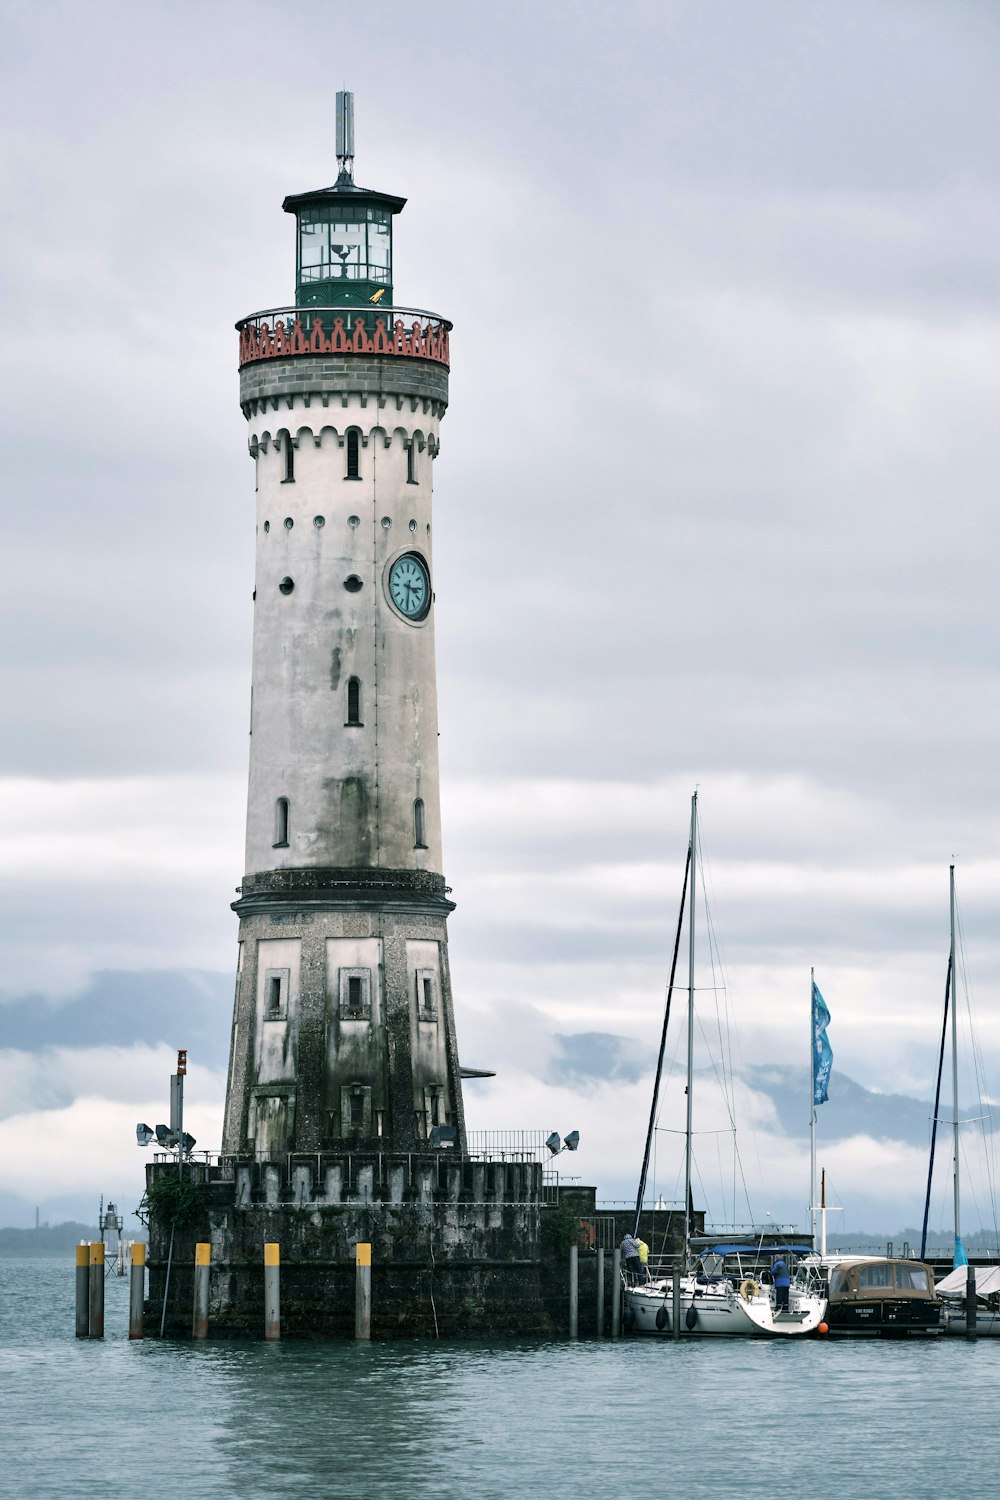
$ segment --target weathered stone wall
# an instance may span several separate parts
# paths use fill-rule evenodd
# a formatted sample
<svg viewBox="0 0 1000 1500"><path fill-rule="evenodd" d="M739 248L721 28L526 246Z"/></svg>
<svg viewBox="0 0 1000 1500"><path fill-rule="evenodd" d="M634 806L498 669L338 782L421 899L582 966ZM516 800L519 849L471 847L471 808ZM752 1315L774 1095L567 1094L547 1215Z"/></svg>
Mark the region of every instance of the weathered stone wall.
<svg viewBox="0 0 1000 1500"><path fill-rule="evenodd" d="M302 357L278 358L245 365L240 372L240 400L245 409L253 402L272 402L293 395L307 395L326 407L331 400L339 404L341 392L374 398L385 397L400 401L427 400L440 404L442 412L448 401L448 370L438 363L410 358L402 359L391 356L335 355L311 355Z"/></svg>
<svg viewBox="0 0 1000 1500"><path fill-rule="evenodd" d="M199 1241L211 1242L210 1331L213 1336L261 1336L263 1327L263 1245L275 1241L281 1248L281 1331L291 1337L354 1337L355 1245L372 1244L372 1337L536 1337L549 1331L541 1291L539 1228L541 1170L537 1165L442 1161L430 1156L322 1157L323 1194L313 1193L318 1173L303 1161L200 1169L195 1215L175 1233L166 1329L185 1338L191 1331L194 1248ZM168 1228L154 1218L149 1228L149 1321L159 1328L169 1248ZM174 1168L149 1167L150 1180Z"/></svg>

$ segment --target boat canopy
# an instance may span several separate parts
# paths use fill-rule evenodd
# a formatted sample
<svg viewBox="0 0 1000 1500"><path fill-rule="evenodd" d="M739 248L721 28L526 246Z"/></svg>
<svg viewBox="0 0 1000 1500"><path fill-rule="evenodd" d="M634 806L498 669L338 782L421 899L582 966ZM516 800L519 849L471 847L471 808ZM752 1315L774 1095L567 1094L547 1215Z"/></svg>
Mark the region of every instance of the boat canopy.
<svg viewBox="0 0 1000 1500"><path fill-rule="evenodd" d="M1000 1293L1000 1266L976 1266L974 1268L977 1296L984 1297ZM964 1294L966 1290L968 1268L962 1265L952 1271L936 1284L936 1292L946 1294Z"/></svg>

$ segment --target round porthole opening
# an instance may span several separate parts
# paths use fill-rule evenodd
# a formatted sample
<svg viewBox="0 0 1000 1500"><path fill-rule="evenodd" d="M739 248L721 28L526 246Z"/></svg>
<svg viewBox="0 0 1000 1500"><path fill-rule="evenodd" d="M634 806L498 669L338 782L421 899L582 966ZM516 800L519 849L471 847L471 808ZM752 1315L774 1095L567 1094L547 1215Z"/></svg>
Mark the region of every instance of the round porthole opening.
<svg viewBox="0 0 1000 1500"><path fill-rule="evenodd" d="M269 519L264 521L263 528L265 534L269 533L270 527Z"/></svg>
<svg viewBox="0 0 1000 1500"><path fill-rule="evenodd" d="M350 592L355 593L359 592L363 587L363 581L357 574L351 574L345 579L344 584L345 589Z"/></svg>
<svg viewBox="0 0 1000 1500"><path fill-rule="evenodd" d="M293 518L287 516L284 520L284 527L286 530L290 530L293 528L294 524Z"/></svg>
<svg viewBox="0 0 1000 1500"><path fill-rule="evenodd" d="M291 577L285 576L280 582L278 586L281 593L288 596L294 589L294 583Z"/></svg>
<svg viewBox="0 0 1000 1500"><path fill-rule="evenodd" d="M351 515L348 519L348 524L353 528L360 526L360 517L356 515Z"/></svg>
<svg viewBox="0 0 1000 1500"><path fill-rule="evenodd" d="M318 529L322 528L325 524L325 517L318 515L314 517L313 524Z"/></svg>

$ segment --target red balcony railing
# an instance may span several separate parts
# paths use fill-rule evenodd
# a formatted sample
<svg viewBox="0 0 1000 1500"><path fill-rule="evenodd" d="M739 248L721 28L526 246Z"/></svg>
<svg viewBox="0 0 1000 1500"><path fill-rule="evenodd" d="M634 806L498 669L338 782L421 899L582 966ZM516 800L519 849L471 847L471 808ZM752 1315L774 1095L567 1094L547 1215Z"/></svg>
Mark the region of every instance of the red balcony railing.
<svg viewBox="0 0 1000 1500"><path fill-rule="evenodd" d="M291 308L265 310L243 319L236 325L240 338L240 366L268 359L317 355L383 355L429 360L449 367L449 334L452 324L438 315L421 310L396 308Z"/></svg>

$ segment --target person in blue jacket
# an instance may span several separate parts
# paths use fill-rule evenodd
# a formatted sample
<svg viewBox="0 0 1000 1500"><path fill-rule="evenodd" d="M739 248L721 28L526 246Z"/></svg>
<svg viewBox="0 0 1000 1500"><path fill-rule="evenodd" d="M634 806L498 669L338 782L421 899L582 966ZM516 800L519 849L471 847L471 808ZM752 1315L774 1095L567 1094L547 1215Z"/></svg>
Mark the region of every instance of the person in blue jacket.
<svg viewBox="0 0 1000 1500"><path fill-rule="evenodd" d="M789 1298L790 1278L787 1265L783 1259L779 1258L772 1265L771 1272L775 1290L775 1303L776 1311L789 1311Z"/></svg>

